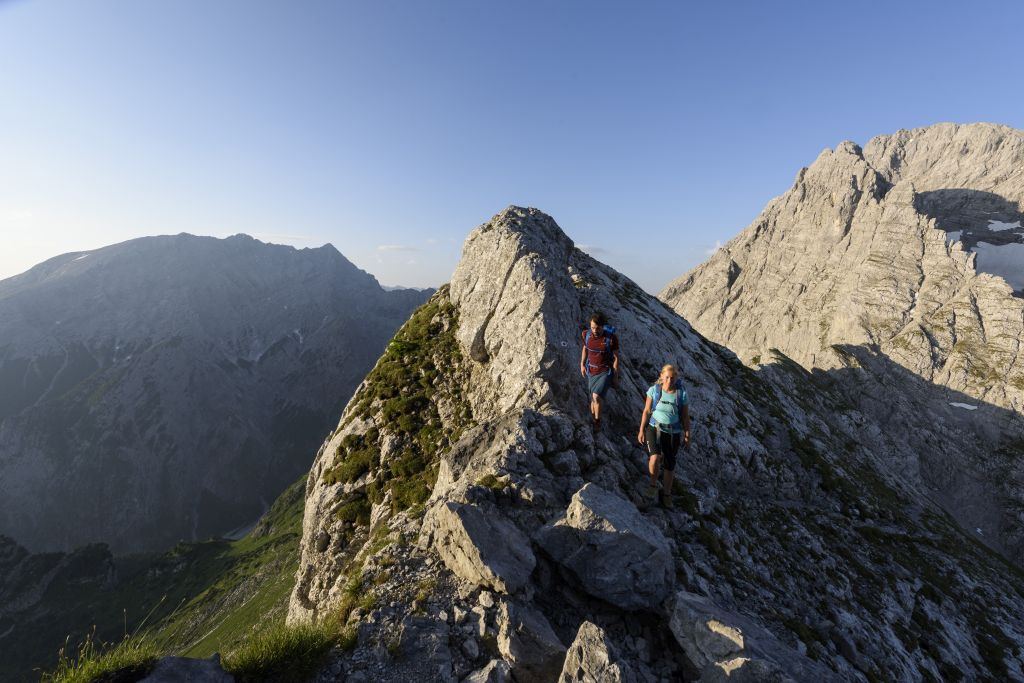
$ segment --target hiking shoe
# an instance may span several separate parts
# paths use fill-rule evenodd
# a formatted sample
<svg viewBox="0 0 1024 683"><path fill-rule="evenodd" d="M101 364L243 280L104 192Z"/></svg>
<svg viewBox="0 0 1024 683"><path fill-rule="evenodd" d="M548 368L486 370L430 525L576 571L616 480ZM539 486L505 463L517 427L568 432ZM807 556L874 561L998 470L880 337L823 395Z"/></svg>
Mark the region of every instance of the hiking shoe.
<svg viewBox="0 0 1024 683"><path fill-rule="evenodd" d="M601 421L599 417L598 419L594 419L592 422L592 427L594 432L596 433L600 432Z"/></svg>
<svg viewBox="0 0 1024 683"><path fill-rule="evenodd" d="M674 502L671 494L662 494L659 501L661 506L667 510L674 510Z"/></svg>
<svg viewBox="0 0 1024 683"><path fill-rule="evenodd" d="M645 497L650 500L656 499L658 495L658 487L654 484L649 484L645 489Z"/></svg>

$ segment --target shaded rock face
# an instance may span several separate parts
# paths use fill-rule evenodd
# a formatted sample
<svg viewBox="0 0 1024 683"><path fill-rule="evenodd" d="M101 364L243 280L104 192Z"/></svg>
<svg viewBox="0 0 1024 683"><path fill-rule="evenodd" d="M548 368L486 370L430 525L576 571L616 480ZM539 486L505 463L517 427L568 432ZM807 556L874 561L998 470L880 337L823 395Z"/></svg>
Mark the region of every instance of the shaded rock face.
<svg viewBox="0 0 1024 683"><path fill-rule="evenodd" d="M831 392L847 407L845 420L867 426L856 438L884 458L891 470L926 488L973 534L1019 564L1024 558L1024 424L1019 417L1024 407L1024 351L1019 342L1024 332L1024 256L1024 147L1024 132L1001 126L943 124L874 138L862 149L849 141L822 153L811 166L800 171L791 190L768 204L761 216L705 263L667 286L659 296L708 337L731 348L748 364L769 363L775 349L818 376L811 393Z"/></svg>
<svg viewBox="0 0 1024 683"><path fill-rule="evenodd" d="M180 235L139 239L93 251L59 256L0 284L0 529L34 550L69 548L93 541L107 542L118 552L164 548L181 539L194 540L222 534L257 519L268 502L308 467L310 453L397 327L429 293L387 292L330 246L303 250L264 244L242 235L223 240Z"/></svg>
<svg viewBox="0 0 1024 683"><path fill-rule="evenodd" d="M665 598L673 584L674 564L669 543L656 525L645 518L630 501L605 491L595 484L589 482L574 495L563 517L540 530L536 537L538 544L590 594L626 610L657 609Z"/></svg>
<svg viewBox="0 0 1024 683"><path fill-rule="evenodd" d="M300 567L288 611L291 622L336 617L356 644L341 662L346 676L384 680L486 680L547 681L592 675L599 680L779 680L895 680L1011 678L1024 675L1023 579L986 548L966 541L957 526L918 489L876 468L877 453L854 441L831 393L809 401L800 391L812 378L796 364L768 382L629 280L575 248L550 217L536 210L510 207L470 233L452 282L413 315L363 382L316 458L308 480ZM673 510L654 506L643 496L647 457L635 440L645 392L666 361L677 365L691 400L693 447L680 455ZM597 435L591 429L583 380L578 374L579 332L594 309L605 311L619 330L623 368ZM447 639L447 657L437 656L438 637L421 651L400 637L409 618L431 620ZM680 605L694 613L706 614L729 629L732 644L721 648Z"/></svg>

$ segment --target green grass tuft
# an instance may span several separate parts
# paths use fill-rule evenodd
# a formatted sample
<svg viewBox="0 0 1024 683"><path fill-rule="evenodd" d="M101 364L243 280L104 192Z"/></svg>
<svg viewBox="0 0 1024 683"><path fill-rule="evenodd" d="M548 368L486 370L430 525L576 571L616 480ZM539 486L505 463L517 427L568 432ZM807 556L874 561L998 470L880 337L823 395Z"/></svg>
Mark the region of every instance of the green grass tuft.
<svg viewBox="0 0 1024 683"><path fill-rule="evenodd" d="M235 676L239 683L262 681L273 681L283 683L300 683L307 680L323 662L330 649L339 637L338 624L328 621L292 625L281 623L255 633L224 658L224 668Z"/></svg>
<svg viewBox="0 0 1024 683"><path fill-rule="evenodd" d="M151 670L158 656L157 648L149 638L136 635L129 636L116 645L104 644L97 641L93 633L89 633L80 646L77 653L72 657L68 656L64 648L59 652L57 667L53 672L44 673L41 678L42 683L88 683L111 679L116 675L127 677L132 675L132 680L141 679Z"/></svg>

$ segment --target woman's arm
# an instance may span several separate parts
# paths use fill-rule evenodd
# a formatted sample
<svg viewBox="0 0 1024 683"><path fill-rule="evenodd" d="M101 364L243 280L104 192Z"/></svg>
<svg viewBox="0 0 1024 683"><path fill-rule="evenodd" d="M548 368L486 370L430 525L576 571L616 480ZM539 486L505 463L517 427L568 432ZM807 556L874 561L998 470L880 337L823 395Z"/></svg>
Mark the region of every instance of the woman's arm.
<svg viewBox="0 0 1024 683"><path fill-rule="evenodd" d="M637 439L640 444L644 444L645 440L645 428L650 416L652 405L652 400L650 396L647 396L643 412Z"/></svg>

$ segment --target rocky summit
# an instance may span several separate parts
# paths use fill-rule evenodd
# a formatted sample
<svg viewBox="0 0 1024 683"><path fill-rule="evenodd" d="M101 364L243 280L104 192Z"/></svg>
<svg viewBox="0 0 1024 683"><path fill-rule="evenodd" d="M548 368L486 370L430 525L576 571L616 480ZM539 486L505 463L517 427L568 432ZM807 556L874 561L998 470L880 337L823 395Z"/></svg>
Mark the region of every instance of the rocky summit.
<svg viewBox="0 0 1024 683"><path fill-rule="evenodd" d="M833 394L805 395L812 374L788 360L772 373L749 368L631 281L577 249L551 218L537 210L509 207L469 234L455 276L404 324L348 404L336 430L321 446L307 482L300 565L289 608L289 621L337 620L342 642L319 676L319 681L999 681L1024 678L1024 575L959 528L916 484L894 476ZM680 458L672 508L657 506L644 496L646 456L636 441L644 394L667 361L678 366L690 397L694 444ZM595 309L607 313L622 343L622 369L598 434L592 431L579 365L581 329Z"/></svg>
<svg viewBox="0 0 1024 683"><path fill-rule="evenodd" d="M857 440L878 454L887 467L941 503L973 536L999 550L1020 567L1024 557L1024 353L1020 343L1024 329L1024 132L1003 126L943 124L874 138L862 148L850 141L824 152L748 227L702 265L670 284L659 296L709 338L726 345L751 365L775 363L783 355L815 374L805 386L811 399L832 393L844 420L859 425Z"/></svg>
<svg viewBox="0 0 1024 683"><path fill-rule="evenodd" d="M0 531L33 551L66 550L92 542L105 542L118 553L166 549L178 541L205 539L253 523L277 495L308 468L311 453L398 326L430 293L413 291L384 292L373 277L359 270L331 246L304 250L265 244L243 234L222 240L183 235L137 239L92 251L61 255L0 283Z"/></svg>

